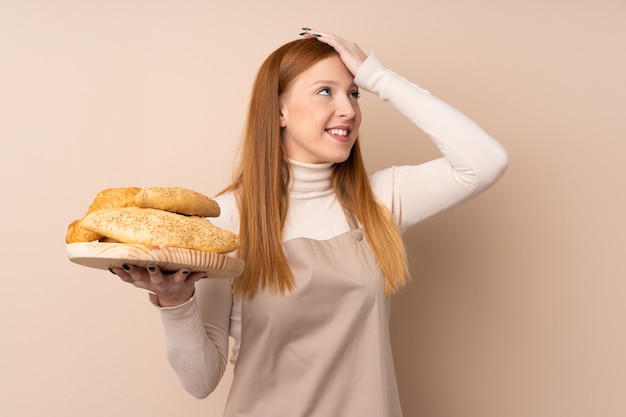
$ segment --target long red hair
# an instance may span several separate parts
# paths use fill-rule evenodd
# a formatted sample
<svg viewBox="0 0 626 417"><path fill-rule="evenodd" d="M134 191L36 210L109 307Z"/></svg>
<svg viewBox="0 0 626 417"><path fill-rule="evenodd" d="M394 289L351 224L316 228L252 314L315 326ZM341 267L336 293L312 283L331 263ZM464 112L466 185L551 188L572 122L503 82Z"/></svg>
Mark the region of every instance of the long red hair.
<svg viewBox="0 0 626 417"><path fill-rule="evenodd" d="M241 243L237 255L246 261L246 267L241 276L234 280L235 295L252 298L259 289L268 289L281 293L292 291L295 285L293 276L282 250L282 234L288 208L287 189L291 174L287 155L282 144L280 121L280 95L287 90L294 78L317 62L337 53L331 46L313 39L300 39L283 45L268 56L259 69L251 94L247 119L243 134L243 146L239 166L232 184L222 192L231 191L236 193L240 214L240 232ZM400 233L388 209L378 202L373 195L357 139L349 157L345 162L334 165L332 181L337 197L348 215L354 216L363 228L367 239L385 276L385 293L389 295L396 292L407 283L408 267L405 249Z"/></svg>

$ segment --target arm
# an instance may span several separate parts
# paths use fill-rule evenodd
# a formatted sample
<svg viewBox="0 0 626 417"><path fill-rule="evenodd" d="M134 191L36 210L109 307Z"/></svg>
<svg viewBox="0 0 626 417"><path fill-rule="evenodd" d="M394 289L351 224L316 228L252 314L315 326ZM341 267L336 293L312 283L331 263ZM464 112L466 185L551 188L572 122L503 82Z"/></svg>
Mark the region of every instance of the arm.
<svg viewBox="0 0 626 417"><path fill-rule="evenodd" d="M465 115L444 102L434 97L427 91L384 68L372 53L368 57L357 44L332 34L305 29L302 35L306 38L315 38L332 46L338 53L346 67L355 77L355 82L359 87L378 95L381 100L387 101L424 131L440 149L444 157L420 165L395 167L376 173L371 180L375 194L392 212L402 231L419 222L460 204L481 193L495 183L504 173L508 164L508 157L503 147Z"/></svg>
<svg viewBox="0 0 626 417"><path fill-rule="evenodd" d="M197 282L195 295L187 302L179 306L160 308L161 316L164 330L166 355L169 362L177 374L184 389L197 398L203 398L209 395L216 387L221 379L226 368L229 336L229 324L232 299L232 291L229 279L206 279Z"/></svg>
<svg viewBox="0 0 626 417"><path fill-rule="evenodd" d="M150 301L160 309L165 337L166 356L185 389L195 397L204 398L212 392L220 381L226 367L229 336L229 325L232 297L230 279L202 279L206 275L201 272L192 273L184 268L172 274L164 274L156 267L149 265L146 269L131 265L123 265L123 268L111 268L111 272L119 276L122 280L140 288L150 291Z"/></svg>
<svg viewBox="0 0 626 417"><path fill-rule="evenodd" d="M502 176L508 164L508 157L503 147L466 116L454 108L422 89L383 67L372 53L360 67L355 79L357 85L379 96L383 101L387 101L413 122L428 135L442 152L443 157L420 165L393 167L376 173L371 180L375 193L392 211L402 230L468 200L486 190Z"/></svg>
<svg viewBox="0 0 626 417"><path fill-rule="evenodd" d="M164 331L166 356L185 390L197 398L205 398L215 389L222 377L227 365L227 359L232 293L230 279L202 279L203 273L191 273L184 269L171 274L162 274L158 268L152 266L145 269L125 264L123 268L111 268L112 272L119 276L122 280L140 288L150 291L150 300L160 311Z"/></svg>

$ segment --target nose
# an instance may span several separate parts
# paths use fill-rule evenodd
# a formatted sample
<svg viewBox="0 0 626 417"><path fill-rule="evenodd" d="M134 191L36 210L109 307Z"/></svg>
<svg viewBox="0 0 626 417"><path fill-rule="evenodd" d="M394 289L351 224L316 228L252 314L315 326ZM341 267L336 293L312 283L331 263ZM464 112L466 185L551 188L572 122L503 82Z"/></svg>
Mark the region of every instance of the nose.
<svg viewBox="0 0 626 417"><path fill-rule="evenodd" d="M336 110L339 116L349 120L354 118L357 112L357 108L358 104L352 99L348 97L344 97L337 100L337 106Z"/></svg>

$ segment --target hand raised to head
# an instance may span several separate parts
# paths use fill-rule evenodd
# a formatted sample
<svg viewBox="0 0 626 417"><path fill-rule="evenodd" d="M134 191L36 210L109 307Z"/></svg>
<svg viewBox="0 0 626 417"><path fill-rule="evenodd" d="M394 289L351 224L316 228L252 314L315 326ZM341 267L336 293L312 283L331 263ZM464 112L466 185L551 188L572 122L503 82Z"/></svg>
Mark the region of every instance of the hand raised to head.
<svg viewBox="0 0 626 417"><path fill-rule="evenodd" d="M306 38L313 38L318 40L331 46L336 50L347 69L355 76L364 61L367 57L367 54L359 47L357 43L349 41L331 33L320 32L307 28L303 28L304 32L300 34Z"/></svg>

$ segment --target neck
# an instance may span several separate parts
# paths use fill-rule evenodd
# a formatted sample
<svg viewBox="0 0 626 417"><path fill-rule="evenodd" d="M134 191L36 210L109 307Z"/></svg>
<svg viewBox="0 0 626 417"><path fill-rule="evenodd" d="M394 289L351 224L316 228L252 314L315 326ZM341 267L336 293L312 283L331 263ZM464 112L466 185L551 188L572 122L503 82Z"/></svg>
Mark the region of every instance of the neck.
<svg viewBox="0 0 626 417"><path fill-rule="evenodd" d="M311 164L290 160L292 174L291 181L288 188L291 198L310 198L316 196L325 195L333 192L331 178L333 170L333 163L315 164Z"/></svg>

